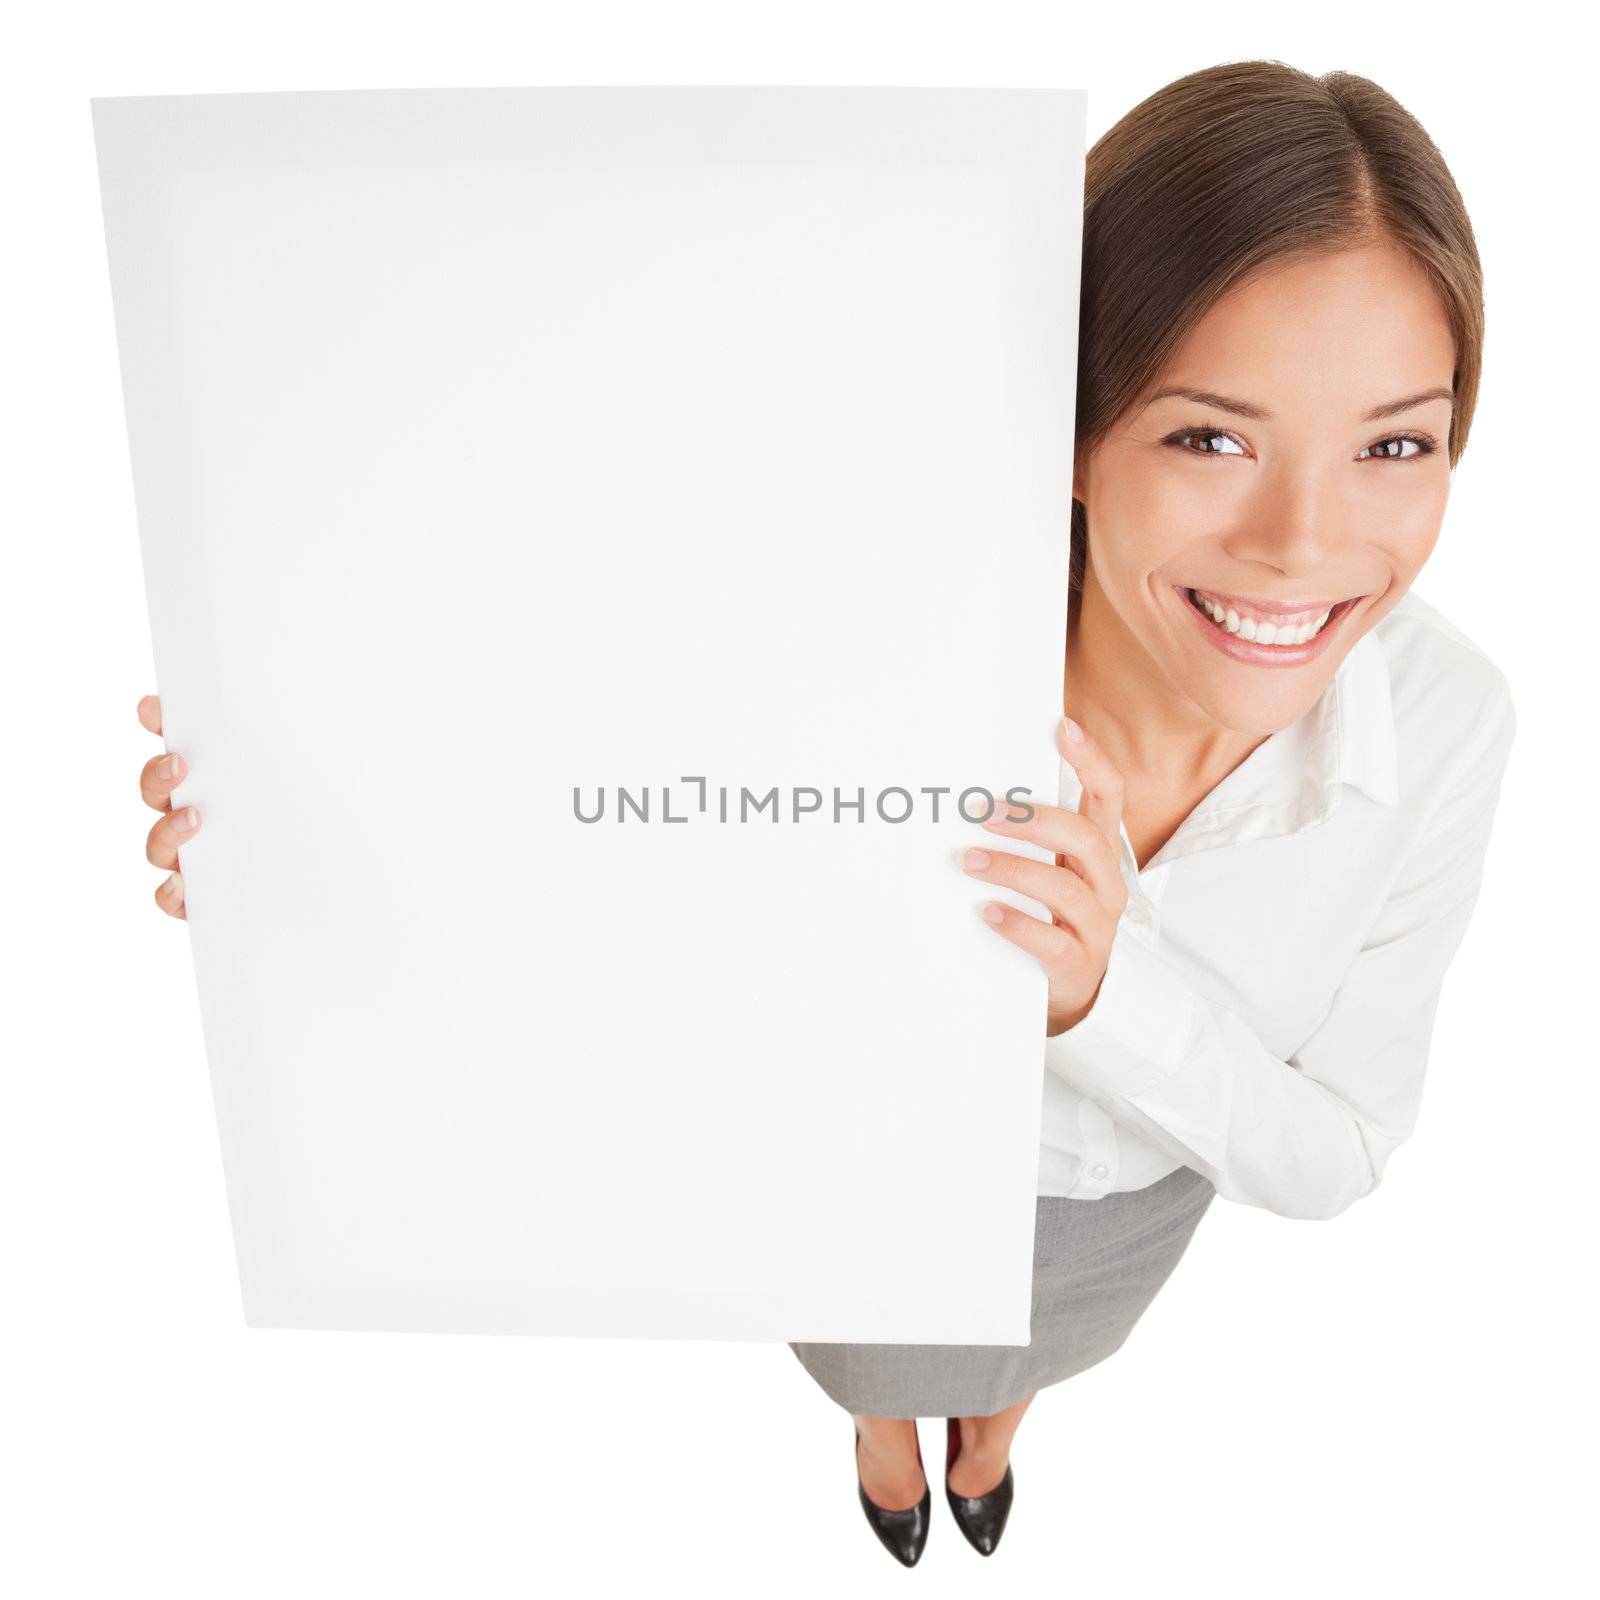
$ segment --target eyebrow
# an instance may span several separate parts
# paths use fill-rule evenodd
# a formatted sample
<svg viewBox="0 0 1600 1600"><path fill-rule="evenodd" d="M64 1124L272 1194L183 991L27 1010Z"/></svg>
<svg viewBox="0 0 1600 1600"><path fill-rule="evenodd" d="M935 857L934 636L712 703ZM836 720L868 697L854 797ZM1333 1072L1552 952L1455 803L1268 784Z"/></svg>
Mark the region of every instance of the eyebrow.
<svg viewBox="0 0 1600 1600"><path fill-rule="evenodd" d="M1271 420L1270 413L1258 406L1209 391L1184 387L1169 387L1158 391L1145 405L1152 404L1166 397L1178 397L1254 420ZM1454 403L1454 393L1448 388L1435 387L1374 407L1363 415L1361 421L1375 421L1396 415L1429 401L1443 399Z"/></svg>

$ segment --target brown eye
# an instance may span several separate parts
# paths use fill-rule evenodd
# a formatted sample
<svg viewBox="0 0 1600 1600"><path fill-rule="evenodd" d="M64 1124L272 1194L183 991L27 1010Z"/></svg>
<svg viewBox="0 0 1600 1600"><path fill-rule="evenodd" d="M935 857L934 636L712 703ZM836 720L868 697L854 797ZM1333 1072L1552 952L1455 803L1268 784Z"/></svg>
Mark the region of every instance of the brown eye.
<svg viewBox="0 0 1600 1600"><path fill-rule="evenodd" d="M1379 441L1362 452L1358 458L1366 457L1381 460L1401 460L1416 459L1432 453L1435 447L1432 441L1421 435L1411 434L1401 434ZM1404 447L1410 445L1411 449L1407 451Z"/></svg>
<svg viewBox="0 0 1600 1600"><path fill-rule="evenodd" d="M1234 439L1223 430L1212 428L1197 428L1177 432L1164 441L1188 453L1210 455L1245 454ZM1199 440L1204 442L1201 448L1194 448L1189 445L1189 440Z"/></svg>

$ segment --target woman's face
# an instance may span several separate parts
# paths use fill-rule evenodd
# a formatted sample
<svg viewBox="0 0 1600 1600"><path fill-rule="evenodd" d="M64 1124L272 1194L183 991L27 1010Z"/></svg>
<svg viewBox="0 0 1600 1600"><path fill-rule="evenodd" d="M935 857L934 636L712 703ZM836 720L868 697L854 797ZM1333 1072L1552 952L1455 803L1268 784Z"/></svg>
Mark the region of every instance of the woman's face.
<svg viewBox="0 0 1600 1600"><path fill-rule="evenodd" d="M1453 341L1439 301L1420 269L1391 245L1274 265L1230 293L1207 313L1161 377L1081 465L1073 489L1086 508L1091 539L1081 616L1137 675L1155 670L1215 722L1242 732L1268 734L1292 723L1315 703L1346 653L1403 595L1436 543L1448 495ZM1222 611L1221 625L1195 606L1194 593Z"/></svg>

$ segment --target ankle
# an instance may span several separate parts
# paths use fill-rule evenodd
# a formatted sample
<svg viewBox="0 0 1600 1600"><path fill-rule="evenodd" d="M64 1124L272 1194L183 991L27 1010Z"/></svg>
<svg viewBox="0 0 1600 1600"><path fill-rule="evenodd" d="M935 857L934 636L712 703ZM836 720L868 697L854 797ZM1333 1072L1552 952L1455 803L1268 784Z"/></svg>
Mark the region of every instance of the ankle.
<svg viewBox="0 0 1600 1600"><path fill-rule="evenodd" d="M1012 1430L995 1428L990 1418L968 1418L957 1421L959 1446L954 1459L970 1470L993 1468L998 1473L1003 1473L1009 1459Z"/></svg>
<svg viewBox="0 0 1600 1600"><path fill-rule="evenodd" d="M914 1461L918 1456L919 1442L915 1421L908 1419L865 1417L854 1417L854 1422L860 1437L862 1454L870 1453L890 1460L904 1456Z"/></svg>
<svg viewBox="0 0 1600 1600"><path fill-rule="evenodd" d="M880 1419L864 1424L857 1419L858 1436L857 1455L862 1469L875 1475L908 1482L918 1477L921 1471L919 1442L914 1422L891 1419Z"/></svg>

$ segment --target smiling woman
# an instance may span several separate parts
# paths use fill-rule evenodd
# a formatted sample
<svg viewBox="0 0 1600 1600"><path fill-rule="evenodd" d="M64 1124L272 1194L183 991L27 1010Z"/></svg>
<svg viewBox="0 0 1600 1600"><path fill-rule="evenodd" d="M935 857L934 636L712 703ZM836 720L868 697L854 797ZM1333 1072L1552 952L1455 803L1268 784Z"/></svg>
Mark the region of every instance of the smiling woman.
<svg viewBox="0 0 1600 1600"><path fill-rule="evenodd" d="M1461 439L1451 377L1458 367L1453 323L1433 286L1437 280L1382 226L1375 196L1357 187L1344 244L1307 248L1299 220L1285 241L1289 254L1251 267L1187 326L1152 382L1114 419L1079 441L1074 487L1077 552L1072 602L1078 655L1068 694L1085 708L1109 682L1145 684L1131 716L1125 694L1108 697L1098 721L1126 777L1147 799L1172 790L1151 821L1179 816L1266 736L1308 711L1346 651L1399 601L1434 547L1448 495L1452 456L1440 442ZM1187 732L1199 765L1186 778L1173 772L1172 751ZM1167 732L1159 750L1149 744L1152 719ZM1118 345L1118 361L1133 362L1137 348Z"/></svg>
<svg viewBox="0 0 1600 1600"><path fill-rule="evenodd" d="M1474 641L1409 590L1434 547L1477 397L1483 329L1481 272L1469 220L1442 157L1414 118L1370 80L1254 60L1198 72L1164 88L1113 126L1088 155L1060 803L987 829L1052 851L1055 864L987 848L967 852L965 871L1039 901L1042 917L993 901L983 909L995 932L1033 954L1048 976L1032 1343L1025 1347L796 1344L793 1350L825 1392L855 1415L861 1502L879 1538L903 1562L921 1554L929 1501L913 1420L947 1416L946 1494L962 1532L988 1554L1011 1506L1010 1441L1034 1393L1106 1358L1131 1334L1216 1196L1289 1217L1330 1219L1373 1190L1415 1122L1440 987L1474 907L1516 719L1505 678Z"/></svg>

